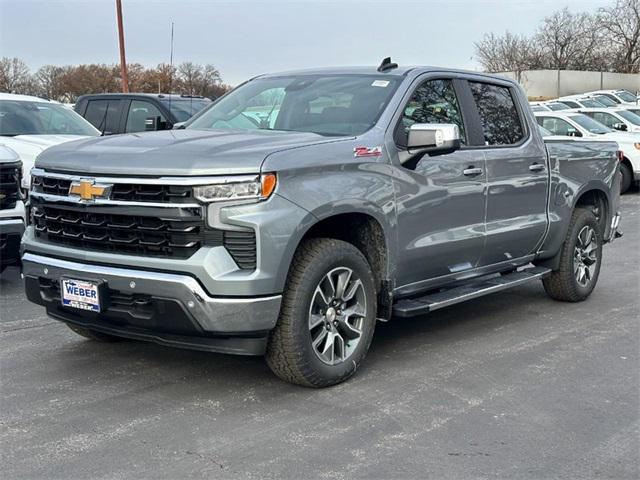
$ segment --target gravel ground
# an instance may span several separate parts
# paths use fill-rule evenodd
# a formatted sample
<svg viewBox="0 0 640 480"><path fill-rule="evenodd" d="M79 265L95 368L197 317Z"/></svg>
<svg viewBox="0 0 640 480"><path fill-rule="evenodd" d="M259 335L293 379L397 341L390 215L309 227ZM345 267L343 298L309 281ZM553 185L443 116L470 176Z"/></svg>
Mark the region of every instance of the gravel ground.
<svg viewBox="0 0 640 480"><path fill-rule="evenodd" d="M640 477L640 326L640 248L640 196L636 193L622 197L624 237L605 249L599 285L589 300L576 305L550 301L539 282L442 310L422 319L393 321L379 326L367 361L352 381L326 390L311 390L285 384L273 377L261 359L178 350L132 341L105 345L84 340L25 300L17 268L9 269L0 279L0 466L2 478L114 478L231 478L254 479L283 478L489 478L636 479Z"/></svg>

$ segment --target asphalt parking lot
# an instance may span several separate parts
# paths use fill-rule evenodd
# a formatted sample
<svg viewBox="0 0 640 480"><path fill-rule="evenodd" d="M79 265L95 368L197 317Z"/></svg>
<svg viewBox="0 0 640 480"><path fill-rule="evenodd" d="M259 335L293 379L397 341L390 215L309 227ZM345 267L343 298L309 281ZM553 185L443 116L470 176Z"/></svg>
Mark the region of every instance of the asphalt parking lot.
<svg viewBox="0 0 640 480"><path fill-rule="evenodd" d="M640 299L640 194L624 195L622 203L624 237L606 248L599 284L588 302L567 305L549 300L539 282L443 310L424 318L380 325L365 364L353 380L328 390L311 390L285 384L274 377L260 358L236 357L180 350L130 341L106 345L86 341L24 300L18 269L9 269L0 279L1 469L3 478L258 478L491 478L636 479L640 477Z"/></svg>

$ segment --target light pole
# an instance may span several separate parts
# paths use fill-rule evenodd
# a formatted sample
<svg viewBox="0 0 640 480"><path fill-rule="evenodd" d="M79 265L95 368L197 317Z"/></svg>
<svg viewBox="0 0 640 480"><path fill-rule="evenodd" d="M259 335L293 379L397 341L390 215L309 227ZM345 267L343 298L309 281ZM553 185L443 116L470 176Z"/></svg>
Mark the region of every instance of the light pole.
<svg viewBox="0 0 640 480"><path fill-rule="evenodd" d="M122 93L128 93L129 91L128 76L127 69L125 52L124 33L122 15L122 7L121 0L116 0L116 4L117 20L119 40L120 62L121 73L122 83Z"/></svg>

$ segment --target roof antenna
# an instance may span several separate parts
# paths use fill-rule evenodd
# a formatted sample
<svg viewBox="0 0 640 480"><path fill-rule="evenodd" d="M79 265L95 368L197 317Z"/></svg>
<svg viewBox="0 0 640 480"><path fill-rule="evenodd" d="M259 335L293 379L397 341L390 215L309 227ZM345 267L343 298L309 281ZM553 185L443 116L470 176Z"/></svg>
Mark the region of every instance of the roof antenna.
<svg viewBox="0 0 640 480"><path fill-rule="evenodd" d="M391 61L391 57L387 57L382 60L382 62L376 71L381 72L385 72L399 67L397 63L392 63Z"/></svg>
<svg viewBox="0 0 640 480"><path fill-rule="evenodd" d="M173 73L173 62L174 40L174 23L172 20L171 24L170 49L170 59L169 82L169 101L168 106L170 113L171 111L172 89Z"/></svg>

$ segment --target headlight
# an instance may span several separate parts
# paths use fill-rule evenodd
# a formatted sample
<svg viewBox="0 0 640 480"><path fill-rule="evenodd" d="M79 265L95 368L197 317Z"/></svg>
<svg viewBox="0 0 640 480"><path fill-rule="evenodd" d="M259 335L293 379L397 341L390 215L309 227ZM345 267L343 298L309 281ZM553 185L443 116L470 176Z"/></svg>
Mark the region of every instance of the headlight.
<svg viewBox="0 0 640 480"><path fill-rule="evenodd" d="M196 199L204 203L224 201L253 199L260 200L266 199L272 194L276 187L277 179L276 174L270 173L248 180L243 177L236 180L232 177L224 183L198 186L194 186L194 195Z"/></svg>

